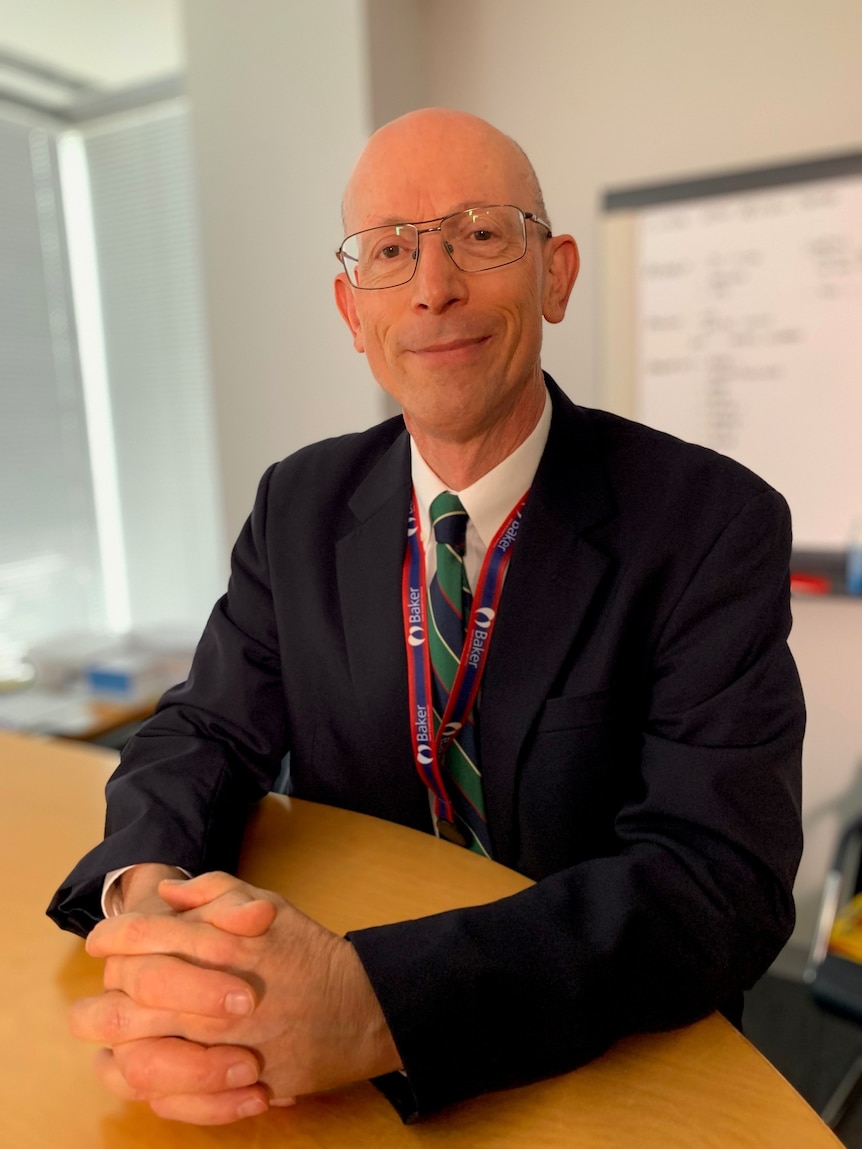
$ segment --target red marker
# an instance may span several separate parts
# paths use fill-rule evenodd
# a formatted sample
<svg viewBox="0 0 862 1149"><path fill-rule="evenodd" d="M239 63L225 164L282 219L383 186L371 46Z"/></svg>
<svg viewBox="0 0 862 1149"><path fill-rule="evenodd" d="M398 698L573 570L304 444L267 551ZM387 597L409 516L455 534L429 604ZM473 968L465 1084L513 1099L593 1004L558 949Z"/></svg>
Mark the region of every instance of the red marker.
<svg viewBox="0 0 862 1149"><path fill-rule="evenodd" d="M790 588L793 593L816 595L829 594L832 588L832 582L828 577L816 574L799 572L792 572L790 578Z"/></svg>

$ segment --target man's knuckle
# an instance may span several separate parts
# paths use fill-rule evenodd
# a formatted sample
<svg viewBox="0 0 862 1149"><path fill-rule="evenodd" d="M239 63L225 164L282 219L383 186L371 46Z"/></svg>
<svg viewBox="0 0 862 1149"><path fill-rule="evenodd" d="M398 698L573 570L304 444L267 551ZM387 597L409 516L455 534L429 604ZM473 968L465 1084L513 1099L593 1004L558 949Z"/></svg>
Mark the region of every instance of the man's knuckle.
<svg viewBox="0 0 862 1149"><path fill-rule="evenodd" d="M147 916L142 914L130 913L124 919L121 940L123 947L134 951L146 944L149 939L149 920Z"/></svg>
<svg viewBox="0 0 862 1149"><path fill-rule="evenodd" d="M129 1031L129 1019L123 1007L123 996L112 991L99 998L86 999L74 1004L69 1012L70 1029L73 1036L86 1041L96 1041L108 1045L119 1043L126 1039Z"/></svg>
<svg viewBox="0 0 862 1149"><path fill-rule="evenodd" d="M124 1006L123 999L119 997L115 1000L106 1000L101 1021L101 1028L104 1035L104 1040L109 1044L120 1044L129 1038L131 1020Z"/></svg>

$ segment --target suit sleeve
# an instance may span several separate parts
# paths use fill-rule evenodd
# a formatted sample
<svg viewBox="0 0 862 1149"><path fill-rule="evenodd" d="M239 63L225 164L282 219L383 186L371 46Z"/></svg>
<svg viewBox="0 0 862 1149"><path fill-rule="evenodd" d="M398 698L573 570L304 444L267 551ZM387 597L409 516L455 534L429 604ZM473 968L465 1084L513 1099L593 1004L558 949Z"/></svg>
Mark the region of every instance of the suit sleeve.
<svg viewBox="0 0 862 1149"><path fill-rule="evenodd" d="M375 988L407 1071L395 1100L404 1117L424 1113L474 1094L522 1084L577 1068L626 1034L661 1030L696 1021L731 1000L763 973L793 929L792 884L801 851L800 782L804 707L796 670L786 644L789 627L789 513L782 498L767 488L751 498L721 531L662 621L649 672L647 717L640 732L638 769L615 819L615 849L540 880L531 889L491 904L349 934Z"/></svg>
<svg viewBox="0 0 862 1149"><path fill-rule="evenodd" d="M107 784L108 809L104 840L81 860L53 897L47 913L60 927L85 936L102 917L100 901L104 875L111 870L141 862L161 862L178 866L193 874L219 869L235 871L248 810L274 783L289 742L267 559L266 526L270 470L262 479L255 506L234 548L229 592L216 604L197 649L188 681L165 693L154 715L127 745L119 767Z"/></svg>

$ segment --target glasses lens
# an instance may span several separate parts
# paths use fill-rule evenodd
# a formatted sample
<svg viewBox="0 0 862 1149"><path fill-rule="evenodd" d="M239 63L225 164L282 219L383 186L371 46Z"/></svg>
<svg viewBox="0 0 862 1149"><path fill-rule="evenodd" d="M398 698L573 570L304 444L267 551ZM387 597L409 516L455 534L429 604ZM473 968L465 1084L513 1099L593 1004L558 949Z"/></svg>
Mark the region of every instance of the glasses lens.
<svg viewBox="0 0 862 1149"><path fill-rule="evenodd" d="M346 238L342 245L342 261L350 281L356 286L362 288L378 288L394 286L407 282L413 275L418 247L418 233L414 226L407 224L383 226L362 231Z"/></svg>
<svg viewBox="0 0 862 1149"><path fill-rule="evenodd" d="M441 234L456 265L464 271L480 271L504 265L519 260L526 252L526 234L524 217L521 211L514 207L501 205L464 211L445 220L441 229Z"/></svg>

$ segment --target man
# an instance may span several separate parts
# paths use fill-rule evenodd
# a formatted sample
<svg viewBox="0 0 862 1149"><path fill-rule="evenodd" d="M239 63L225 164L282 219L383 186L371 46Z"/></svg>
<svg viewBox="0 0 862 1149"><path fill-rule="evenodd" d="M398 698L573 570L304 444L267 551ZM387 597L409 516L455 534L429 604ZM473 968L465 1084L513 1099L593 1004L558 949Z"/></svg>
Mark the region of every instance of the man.
<svg viewBox="0 0 862 1149"><path fill-rule="evenodd" d="M131 745L108 791L107 839L77 866L49 910L61 925L87 934L90 953L107 957L104 996L77 1004L72 1021L78 1035L104 1044L98 1072L119 1096L144 1098L161 1115L202 1123L231 1121L327 1086L374 1076L406 1118L484 1091L526 1082L582 1065L624 1034L685 1024L719 1008L738 1014L742 990L764 972L793 927L791 887L799 855L799 765L804 707L787 645L789 524L784 500L754 475L726 459L615 417L574 407L540 369L542 322L562 320L579 263L573 238L552 235L533 170L520 149L490 125L458 112L426 109L391 123L372 136L348 185L336 303L379 383L399 401L405 419L305 449L268 471L235 551L230 588L206 627L188 683L173 690ZM498 903L336 937L272 894L231 879L247 805L270 787L289 748L293 793L443 833L535 878L535 887ZM477 596L456 681L434 699L449 746L427 739L421 691L441 688L422 658L436 624L441 583L455 613L470 614L461 566ZM463 510L430 511L445 490L458 494L469 517L466 539L433 545L431 517L463 521ZM473 731L473 774L460 782L452 756ZM99 922L106 874L109 919Z"/></svg>

